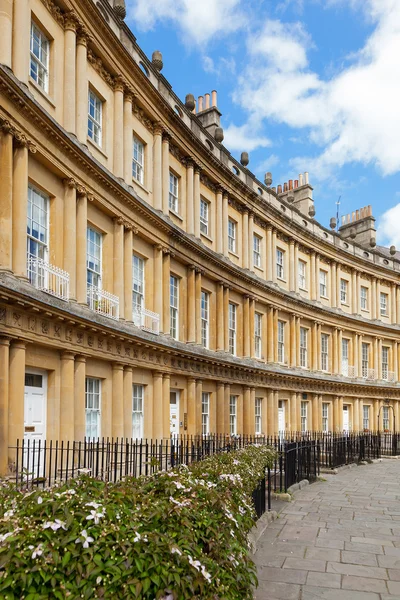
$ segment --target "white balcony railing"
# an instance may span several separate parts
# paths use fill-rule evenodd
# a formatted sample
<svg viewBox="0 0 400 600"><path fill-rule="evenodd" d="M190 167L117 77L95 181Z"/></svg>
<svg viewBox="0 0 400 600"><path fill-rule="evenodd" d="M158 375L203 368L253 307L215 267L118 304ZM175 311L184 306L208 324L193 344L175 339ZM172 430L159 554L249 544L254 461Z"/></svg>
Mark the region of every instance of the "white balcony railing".
<svg viewBox="0 0 400 600"><path fill-rule="evenodd" d="M89 307L96 312L104 316L117 320L119 317L119 298L116 296L110 293L100 289L90 284L87 288L87 299Z"/></svg>
<svg viewBox="0 0 400 600"><path fill-rule="evenodd" d="M159 335L159 326L160 318L159 314L151 311L142 307L135 305L133 308L133 320L134 324L142 329L142 330Z"/></svg>
<svg viewBox="0 0 400 600"><path fill-rule="evenodd" d="M363 367L361 377L368 380L374 380L377 378L375 369L371 369L369 368Z"/></svg>
<svg viewBox="0 0 400 600"><path fill-rule="evenodd" d="M396 381L395 376L395 372L384 370L383 369L382 376L382 380L385 381L390 382L392 383Z"/></svg>
<svg viewBox="0 0 400 600"><path fill-rule="evenodd" d="M69 274L61 269L52 265L37 257L30 256L28 259L28 277L31 284L37 289L45 292L66 301L69 301Z"/></svg>
<svg viewBox="0 0 400 600"><path fill-rule="evenodd" d="M346 377L353 378L355 377L355 367L351 365L350 365L346 362L342 362L342 375Z"/></svg>

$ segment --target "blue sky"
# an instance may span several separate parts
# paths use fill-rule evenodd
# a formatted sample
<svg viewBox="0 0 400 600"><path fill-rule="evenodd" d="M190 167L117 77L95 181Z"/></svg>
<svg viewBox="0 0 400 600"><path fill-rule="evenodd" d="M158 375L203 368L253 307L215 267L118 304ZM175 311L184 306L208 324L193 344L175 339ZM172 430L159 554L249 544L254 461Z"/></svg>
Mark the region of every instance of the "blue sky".
<svg viewBox="0 0 400 600"><path fill-rule="evenodd" d="M164 61L163 73L181 100L188 92L198 96L216 89L225 135L224 144L238 159L242 150L250 153L250 168L262 181L265 171L272 171L274 185L296 178L299 172L309 171L319 221L328 227L330 217L335 215L337 198L341 195L341 215L371 203L378 227L378 243L400 245L400 0L155 0L127 0L128 23L148 57L156 48L162 52Z"/></svg>

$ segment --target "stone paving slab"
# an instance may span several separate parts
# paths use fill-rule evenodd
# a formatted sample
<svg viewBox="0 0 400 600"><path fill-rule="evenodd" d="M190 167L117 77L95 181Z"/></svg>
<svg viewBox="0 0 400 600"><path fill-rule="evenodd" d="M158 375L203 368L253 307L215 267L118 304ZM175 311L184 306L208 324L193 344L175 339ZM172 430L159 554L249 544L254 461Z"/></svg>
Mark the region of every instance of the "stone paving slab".
<svg viewBox="0 0 400 600"><path fill-rule="evenodd" d="M255 593L255 600L400 600L400 461L383 461L379 463L341 471L336 475L323 474L327 481L315 483L296 492L293 501L284 506L278 517L266 530L259 541L254 559L258 570L259 586Z"/></svg>

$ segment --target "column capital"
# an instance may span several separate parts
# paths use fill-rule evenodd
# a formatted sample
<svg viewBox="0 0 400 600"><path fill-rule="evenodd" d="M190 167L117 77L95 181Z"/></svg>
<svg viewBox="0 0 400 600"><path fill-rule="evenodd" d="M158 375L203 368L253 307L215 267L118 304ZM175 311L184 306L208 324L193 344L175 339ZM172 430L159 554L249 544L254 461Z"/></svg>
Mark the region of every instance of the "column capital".
<svg viewBox="0 0 400 600"><path fill-rule="evenodd" d="M87 47L88 43L88 42L93 41L93 37L92 36L89 32L84 26L80 26L77 32L77 44L80 45Z"/></svg>
<svg viewBox="0 0 400 600"><path fill-rule="evenodd" d="M199 268L201 267L196 267L195 270L196 271L196 275L204 275L205 273L205 269Z"/></svg>
<svg viewBox="0 0 400 600"><path fill-rule="evenodd" d="M166 380L170 380L171 376L171 374L169 373L163 373L163 379Z"/></svg>
<svg viewBox="0 0 400 600"><path fill-rule="evenodd" d="M126 221L124 221L123 224L126 231L130 231L135 235L139 234L138 233L138 229L135 226L130 223Z"/></svg>
<svg viewBox="0 0 400 600"><path fill-rule="evenodd" d="M72 362L75 358L75 353L70 351L61 351L61 360L72 360Z"/></svg>
<svg viewBox="0 0 400 600"><path fill-rule="evenodd" d="M123 371L124 367L124 365L120 363L112 363L112 367L113 371Z"/></svg>
<svg viewBox="0 0 400 600"><path fill-rule="evenodd" d="M115 216L113 219L114 224L120 225L124 225L124 219L120 216Z"/></svg>
<svg viewBox="0 0 400 600"><path fill-rule="evenodd" d="M187 377L187 382L190 383L194 383L196 382L196 378L194 377Z"/></svg>
<svg viewBox="0 0 400 600"><path fill-rule="evenodd" d="M77 188L78 186L78 182L72 177L67 178L63 179L63 183L66 188Z"/></svg>
<svg viewBox="0 0 400 600"><path fill-rule="evenodd" d="M76 13L72 10L71 10L64 15L64 29L67 30L73 31L75 33L77 32L80 22L78 17Z"/></svg>
<svg viewBox="0 0 400 600"><path fill-rule="evenodd" d="M126 80L124 78L121 74L118 74L114 79L114 85L113 87L115 92L121 92L123 93L127 84Z"/></svg>
<svg viewBox="0 0 400 600"><path fill-rule="evenodd" d="M217 184L216 188L216 192L217 194L221 194L221 195L225 193L227 193L225 189L222 185L218 184Z"/></svg>
<svg viewBox="0 0 400 600"><path fill-rule="evenodd" d="M11 343L12 338L7 336L1 335L0 338L0 345L9 346L10 346L10 341Z"/></svg>
<svg viewBox="0 0 400 600"><path fill-rule="evenodd" d="M172 139L172 132L168 129L165 126L162 132L162 139L163 143L169 143Z"/></svg>
<svg viewBox="0 0 400 600"><path fill-rule="evenodd" d="M165 130L165 126L164 125L161 121L156 121L158 122L155 122L153 127L153 131L155 135L159 135L161 136Z"/></svg>
<svg viewBox="0 0 400 600"><path fill-rule="evenodd" d="M14 133L14 137L16 145L20 148L27 148L30 153L34 154L37 152L37 148L35 144L31 140L27 138L27 136L19 131L15 131Z"/></svg>
<svg viewBox="0 0 400 600"><path fill-rule="evenodd" d="M75 362L81 363L86 365L87 357L83 355L78 355L76 356L75 357Z"/></svg>
<svg viewBox="0 0 400 600"><path fill-rule="evenodd" d="M131 373L133 372L133 367L129 365L124 365L124 372Z"/></svg>
<svg viewBox="0 0 400 600"><path fill-rule="evenodd" d="M191 271L195 271L197 267L195 266L197 265L191 264L186 267Z"/></svg>
<svg viewBox="0 0 400 600"><path fill-rule="evenodd" d="M162 371L157 371L156 370L152 371L153 378L154 377L158 377L162 378L164 374Z"/></svg>

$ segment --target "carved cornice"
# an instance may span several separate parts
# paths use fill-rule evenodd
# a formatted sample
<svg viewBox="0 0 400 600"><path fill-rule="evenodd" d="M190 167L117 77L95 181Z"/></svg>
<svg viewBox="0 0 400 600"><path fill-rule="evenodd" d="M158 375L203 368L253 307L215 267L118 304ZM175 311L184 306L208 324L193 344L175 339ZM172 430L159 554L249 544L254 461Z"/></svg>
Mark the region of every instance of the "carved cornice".
<svg viewBox="0 0 400 600"><path fill-rule="evenodd" d="M200 180L203 185L204 185L214 193L218 192L217 191L217 185L213 182L211 180L206 174L203 170L200 176ZM222 189L220 185L221 191L222 194Z"/></svg>
<svg viewBox="0 0 400 600"><path fill-rule="evenodd" d="M57 22L57 23L63 27L64 27L64 12L57 6L53 0L41 0L44 5L48 10L53 17Z"/></svg>
<svg viewBox="0 0 400 600"><path fill-rule="evenodd" d="M96 71L108 85L112 88L114 88L114 77L110 73L104 66L102 59L96 56L92 49L88 49L87 56L88 60L93 67Z"/></svg>
<svg viewBox="0 0 400 600"><path fill-rule="evenodd" d="M133 113L136 118L151 132L158 133L156 132L164 133L165 129L160 122L156 124L149 118L143 108L142 108L135 102L133 102L132 107Z"/></svg>
<svg viewBox="0 0 400 600"><path fill-rule="evenodd" d="M16 144L21 147L26 147L33 154L37 152L37 147L35 143L31 140L15 125L11 121L0 115L0 130L11 135L14 139Z"/></svg>

